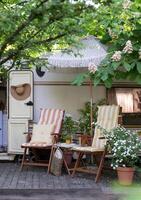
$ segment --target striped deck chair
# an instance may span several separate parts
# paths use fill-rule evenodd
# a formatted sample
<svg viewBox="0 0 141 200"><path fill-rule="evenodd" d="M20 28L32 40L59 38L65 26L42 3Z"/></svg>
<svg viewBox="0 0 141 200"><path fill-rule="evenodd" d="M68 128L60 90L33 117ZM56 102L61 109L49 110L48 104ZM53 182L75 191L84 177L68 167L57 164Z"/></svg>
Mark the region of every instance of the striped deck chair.
<svg viewBox="0 0 141 200"><path fill-rule="evenodd" d="M78 153L78 157L76 161L75 165L72 172L72 177L73 177L76 171L89 173L96 174L95 182L98 182L99 178L100 178L104 163L104 159L107 152L105 147L106 143L106 139L104 139L103 135L100 130L100 129L96 127L95 130L95 131L92 144L91 146L83 147L75 147L72 149L73 151ZM109 131L118 125L119 107L120 106L112 105L104 105L98 107L98 111L97 124L99 125L108 131ZM82 167L80 166L80 162L84 154L90 154L94 156L94 158L101 156L100 157L100 161L95 163L97 164L97 165L96 169L88 167ZM96 160L96 159L93 160L97 161Z"/></svg>
<svg viewBox="0 0 141 200"><path fill-rule="evenodd" d="M27 155L29 152L28 150L35 152L35 150L37 151L41 149L51 149L53 144L58 141L60 134L61 129L65 111L60 109L41 109L40 118L38 124L34 124L33 127L32 134L30 139L31 140L26 143L22 144L21 147L24 148L24 152L21 164L21 170L24 168L22 167L26 165L35 166L42 166L49 167L50 163L50 159L48 163L44 161L39 160L34 162L32 161L33 162L28 161L31 159L27 159Z"/></svg>

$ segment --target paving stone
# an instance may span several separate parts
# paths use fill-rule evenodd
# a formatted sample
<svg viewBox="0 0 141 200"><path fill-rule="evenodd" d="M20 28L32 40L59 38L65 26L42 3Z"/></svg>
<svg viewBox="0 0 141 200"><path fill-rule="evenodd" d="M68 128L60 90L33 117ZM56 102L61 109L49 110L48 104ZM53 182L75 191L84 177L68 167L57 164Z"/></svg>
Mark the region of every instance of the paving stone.
<svg viewBox="0 0 141 200"><path fill-rule="evenodd" d="M20 170L20 164L16 164L12 162L10 163L0 163L0 200L26 200L24 199L31 200L46 200L44 199L51 200L81 200L85 199L90 200L118 200L120 196L115 195L115 193L112 188L112 183L117 179L115 171L105 172L100 181L96 184L94 181L94 175L85 174L77 173L73 179L67 174L64 173L60 176L55 176L51 174L48 174L45 168L34 167L24 168L22 172ZM141 177L139 173L135 175L134 181L135 179L140 184ZM115 192L119 194L119 192ZM84 190L84 195L83 193Z"/></svg>
<svg viewBox="0 0 141 200"><path fill-rule="evenodd" d="M69 189L90 188L100 188L104 190L108 191L108 183L104 180L100 181L100 184L95 184L94 180L94 176L81 174L78 174L73 178L66 174L62 174L62 176L58 176L58 177L47 173L46 169L45 168L41 168L35 167L24 168L22 172L20 172L20 165L13 163L0 163L0 188L11 189L39 189L37 188L44 189Z"/></svg>
<svg viewBox="0 0 141 200"><path fill-rule="evenodd" d="M25 199L25 195L27 200L33 200L31 199L37 200L41 199L43 200L47 199L48 200L72 200L70 199L77 200L81 200L85 199L90 200L102 200L100 199L109 200L118 200L117 195L114 195L109 184L109 175L108 178L104 176L97 185L94 181L94 176L81 174L77 174L73 179L68 174L64 174L64 173L60 176L55 176L47 173L47 170L44 168L33 167L25 168L20 172L20 164L16 164L11 162L12 163L0 163L0 200L21 200Z"/></svg>
<svg viewBox="0 0 141 200"><path fill-rule="evenodd" d="M80 200L103 200L101 199L108 200L120 200L119 195L110 194L106 194L102 193L101 192L100 190L90 189L85 190L83 189L60 189L54 190L56 189L48 190L50 189L45 190L41 189L43 190L0 190L1 195L0 198L2 200L34 200L57 200Z"/></svg>

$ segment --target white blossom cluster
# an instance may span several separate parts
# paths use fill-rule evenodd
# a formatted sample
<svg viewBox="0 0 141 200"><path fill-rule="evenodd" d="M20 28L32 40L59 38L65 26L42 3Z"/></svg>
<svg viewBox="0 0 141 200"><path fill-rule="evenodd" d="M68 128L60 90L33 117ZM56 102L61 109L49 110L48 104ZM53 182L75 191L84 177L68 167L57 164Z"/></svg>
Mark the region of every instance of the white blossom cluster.
<svg viewBox="0 0 141 200"><path fill-rule="evenodd" d="M131 4L131 1L129 0L124 0L123 4L122 5L124 9L126 9L130 8Z"/></svg>
<svg viewBox="0 0 141 200"><path fill-rule="evenodd" d="M122 52L124 53L131 54L133 51L133 46L130 40L128 40L125 45L125 46L122 51L116 51L115 52L112 56L112 58L111 56L112 61L116 61L117 62L121 60L122 56ZM140 52L140 57L141 55L141 50Z"/></svg>
<svg viewBox="0 0 141 200"><path fill-rule="evenodd" d="M139 59L141 59L141 47L139 50Z"/></svg>
<svg viewBox="0 0 141 200"><path fill-rule="evenodd" d="M109 132L104 129L98 125L97 126L103 133L107 139L107 144L110 149L111 154L112 152L112 157L111 166L114 170L115 169L120 166L125 167L134 166L137 160L138 156L139 149L141 148L141 142L137 134L137 133L131 131L121 126L119 126L115 128L110 131Z"/></svg>
<svg viewBox="0 0 141 200"><path fill-rule="evenodd" d="M115 51L115 52L111 58L112 60L117 62L121 60L121 53L123 52L119 51Z"/></svg>
<svg viewBox="0 0 141 200"><path fill-rule="evenodd" d="M110 28L109 28L108 27L108 32L112 39L113 37L113 39L118 37L117 36Z"/></svg>
<svg viewBox="0 0 141 200"><path fill-rule="evenodd" d="M88 68L89 72L94 74L97 70L97 66L93 63L89 63Z"/></svg>
<svg viewBox="0 0 141 200"><path fill-rule="evenodd" d="M124 53L128 53L129 54L133 52L133 48L132 44L130 40L128 40L125 45L125 46L123 50Z"/></svg>

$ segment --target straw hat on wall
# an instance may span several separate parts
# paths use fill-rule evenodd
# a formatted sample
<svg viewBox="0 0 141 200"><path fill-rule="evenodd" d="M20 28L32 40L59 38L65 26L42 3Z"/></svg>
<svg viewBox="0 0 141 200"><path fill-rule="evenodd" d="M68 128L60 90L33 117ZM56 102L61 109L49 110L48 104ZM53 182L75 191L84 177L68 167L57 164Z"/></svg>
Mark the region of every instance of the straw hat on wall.
<svg viewBox="0 0 141 200"><path fill-rule="evenodd" d="M11 94L16 100L20 100L21 101L26 99L30 96L31 92L31 85L27 83L23 84L12 86L11 85L10 92L11 90Z"/></svg>

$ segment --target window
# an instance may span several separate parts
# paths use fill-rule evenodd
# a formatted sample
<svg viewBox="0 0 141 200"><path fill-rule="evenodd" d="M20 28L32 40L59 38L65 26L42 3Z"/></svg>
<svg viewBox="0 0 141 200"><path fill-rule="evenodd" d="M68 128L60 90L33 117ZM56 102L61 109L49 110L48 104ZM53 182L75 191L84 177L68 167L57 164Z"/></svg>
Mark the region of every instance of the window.
<svg viewBox="0 0 141 200"><path fill-rule="evenodd" d="M117 87L110 89L108 91L108 103L111 104L116 104L121 106L122 108L122 112L125 113L136 113L141 112L141 88L115 88Z"/></svg>

